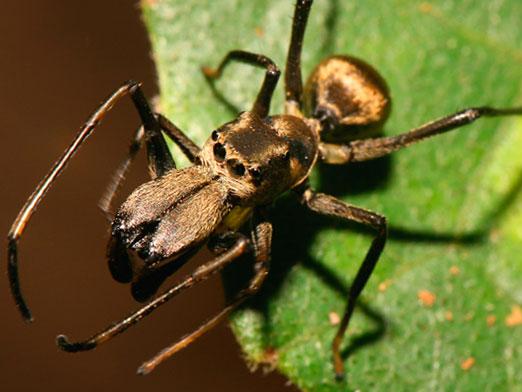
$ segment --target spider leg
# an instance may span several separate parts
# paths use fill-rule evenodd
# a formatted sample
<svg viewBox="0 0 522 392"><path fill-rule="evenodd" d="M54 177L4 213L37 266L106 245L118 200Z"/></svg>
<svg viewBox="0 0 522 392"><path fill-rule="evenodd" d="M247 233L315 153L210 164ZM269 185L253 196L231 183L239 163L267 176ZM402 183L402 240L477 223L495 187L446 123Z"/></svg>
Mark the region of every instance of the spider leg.
<svg viewBox="0 0 522 392"><path fill-rule="evenodd" d="M174 160L160 159L156 151L161 149L161 143L155 135L158 126L139 87L139 84L130 80L118 89L95 111L81 128L71 144L63 153L61 157L57 160L45 177L40 182L18 214L12 225L8 234L8 273L12 295L21 314L26 321L32 321L32 315L25 301L21 291L18 274L18 242L30 219L47 192L65 168L67 164L82 144L86 140L116 102L127 95L131 96L142 120L145 131L151 134L148 147L152 148L148 158L155 158L156 166L169 167L174 167Z"/></svg>
<svg viewBox="0 0 522 392"><path fill-rule="evenodd" d="M117 323L94 335L85 341L75 342L71 343L65 335L59 335L57 338L57 344L63 350L69 352L74 352L90 350L120 334L130 327L135 324L174 297L195 284L203 281L222 269L228 264L235 260L249 250L250 241L240 233L234 233L235 240L232 246L225 252L197 268L193 273L187 276L174 286L138 310L130 314L122 320Z"/></svg>
<svg viewBox="0 0 522 392"><path fill-rule="evenodd" d="M114 211L113 204L114 198L121 186L125 176L130 166L143 144L143 139L145 134L143 125L137 131L130 144L127 156L114 173L112 181L107 187L99 203L99 206L110 223L114 217ZM160 128L167 136L171 140L178 146L191 163L199 163L198 155L201 149L174 124L161 114L156 113L155 116Z"/></svg>
<svg viewBox="0 0 522 392"><path fill-rule="evenodd" d="M179 257L178 257L173 260L166 260L155 264L151 266L141 263L142 265L140 270L135 272L135 276L131 277L131 294L134 299L139 302L143 302L147 301L152 297L167 278L172 275L191 259L201 248L203 246L194 246L194 247Z"/></svg>
<svg viewBox="0 0 522 392"><path fill-rule="evenodd" d="M107 219L112 222L114 215L113 201L117 192L121 186L125 175L130 165L142 146L145 134L143 126L136 133L130 146L128 155L113 175L113 180L107 188L99 204ZM128 251L119 238L111 237L107 250L107 260L112 277L117 281L123 283L132 282L134 274L131 259ZM199 156L200 148L174 124L161 114L154 114L158 126L167 138L176 144L192 163L200 164ZM154 294L168 274L152 273L136 278L131 289L134 298L141 302L147 300ZM173 160L168 148L163 149L163 145L158 147L165 153L165 159ZM148 106L143 110L147 116L151 113ZM165 144L164 136L159 132L161 136L158 141ZM152 171L151 177L155 178L156 172ZM163 270L173 269L169 267Z"/></svg>
<svg viewBox="0 0 522 392"><path fill-rule="evenodd" d="M300 112L302 105L302 101L303 87L301 71L301 51L308 17L313 0L297 0L293 20L291 38L287 56L287 60L285 70L285 96L287 107L286 112L293 115L296 110Z"/></svg>
<svg viewBox="0 0 522 392"><path fill-rule="evenodd" d="M156 117L158 121L161 128L166 134L181 150L191 163L196 164L200 163L198 156L201 149L173 123L161 114L156 113Z"/></svg>
<svg viewBox="0 0 522 392"><path fill-rule="evenodd" d="M176 167L161 131L162 129L151 109L137 82L129 81L117 90L94 112L80 129L74 140L35 189L20 211L12 225L8 234L8 274L10 282L11 291L20 312L26 321L32 321L32 316L21 291L18 274L18 242L30 219L47 192L64 169L71 158L90 135L112 107L124 96L129 94L139 115L143 125L136 133L129 150L129 155L116 171L113 183L109 186L101 203L101 207L107 217L112 218L112 201L131 162L141 146L144 136L146 144L150 175L153 179ZM170 134L168 128L166 132Z"/></svg>
<svg viewBox="0 0 522 392"><path fill-rule="evenodd" d="M522 107L501 109L484 106L485 107L469 108L425 124L408 132L394 136L358 140L345 144L321 143L319 147L320 151L321 157L326 163L335 164L340 164L370 160L384 156L430 137L450 131L471 123L482 117L497 117L515 115L522 115Z"/></svg>
<svg viewBox="0 0 522 392"><path fill-rule="evenodd" d="M248 287L240 291L228 305L223 310L213 317L207 320L197 329L191 333L183 337L171 345L162 350L152 358L141 365L138 369L138 374L145 375L151 372L161 363L190 344L223 321L228 315L238 307L247 299L253 295L259 290L267 275L269 270L270 253L272 233L272 225L265 221L258 224L253 231L252 239L254 244L255 256L255 273L253 277L250 281Z"/></svg>
<svg viewBox="0 0 522 392"><path fill-rule="evenodd" d="M332 344L333 357L334 367L336 378L341 379L344 377L344 365L340 353L340 347L347 328L349 325L356 302L372 273L378 261L384 247L387 236L387 223L385 217L370 211L350 205L326 194L316 193L312 190L308 188L302 194L302 201L307 207L316 212L322 214L336 217L368 226L375 230L376 234L366 255L364 260L360 266L349 290L347 305L341 322Z"/></svg>
<svg viewBox="0 0 522 392"><path fill-rule="evenodd" d="M120 188L127 172L129 168L142 146L142 142L145 134L143 125L136 132L129 146L129 150L127 156L113 173L112 180L106 188L98 204L104 214L109 222L112 222L114 215L114 206L113 204L115 196Z"/></svg>
<svg viewBox="0 0 522 392"><path fill-rule="evenodd" d="M268 115L272 96L278 81L280 73L280 71L274 62L266 56L245 51L235 50L228 53L216 69L208 67L202 67L202 71L207 79L216 79L220 77L224 68L228 65L230 61L237 61L267 69L266 70L265 77L262 85L251 111L263 118Z"/></svg>

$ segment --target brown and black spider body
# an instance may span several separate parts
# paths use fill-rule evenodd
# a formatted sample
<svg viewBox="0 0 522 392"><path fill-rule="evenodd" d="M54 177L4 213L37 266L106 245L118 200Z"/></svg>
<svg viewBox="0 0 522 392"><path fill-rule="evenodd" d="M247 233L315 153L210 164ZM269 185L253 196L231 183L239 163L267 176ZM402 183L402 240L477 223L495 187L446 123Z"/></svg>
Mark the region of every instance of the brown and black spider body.
<svg viewBox="0 0 522 392"><path fill-rule="evenodd" d="M305 181L318 156L318 123L289 115L261 118L252 112L243 112L238 118L214 131L199 153L196 165L184 169L168 171L162 176L140 186L131 194L115 214L112 225L112 236L109 248L109 263L115 279L126 283L133 278L131 263L127 253L129 249L136 252L149 268L167 260L180 265L187 260L180 257L187 253L191 254L214 233L239 229L251 216L256 207L270 204L275 198ZM136 299L143 299L138 292L134 292Z"/></svg>
<svg viewBox="0 0 522 392"><path fill-rule="evenodd" d="M199 249L207 243L214 256L179 282L122 320L84 341L72 343L62 334L57 339L59 347L71 352L91 349L124 331L173 297L221 270L240 256L250 253L254 261L254 275L246 287L238 293L220 313L208 320L198 329L162 351L139 368L139 373L144 374L212 328L260 288L269 270L272 226L266 216L265 208L284 192L293 191L301 202L315 212L366 225L375 231L375 236L349 290L347 305L332 347L334 369L338 378L343 375L343 361L340 354L340 345L350 321L356 301L372 273L386 242L387 224L384 216L346 203L333 197L313 191L306 180L318 160L329 164L343 164L377 158L432 136L458 128L484 116L521 115L522 108L498 109L487 107L470 108L428 123L405 133L390 137L377 137L390 112L391 100L385 81L373 67L354 57L332 55L318 65L303 89L300 61L303 38L312 0L297 0L285 73L285 114L269 115L270 102L280 74L278 67L266 56L243 51L230 51L216 69L204 67L203 72L210 81L219 77L229 62L238 61L265 69L265 78L252 109L213 131L201 149L163 115L153 113L137 82L127 82L109 97L80 130L79 134L35 190L18 215L8 235L8 269L12 293L25 320L33 319L19 287L17 248L18 241L36 207L74 153L114 104L129 94L144 124L133 138L128 157L116 172L114 183L109 186L101 206L112 222L108 253L109 268L114 278L121 282L132 282L132 292L137 301L149 300L167 276L184 264ZM114 214L111 202L132 160L143 144L147 152L151 180L137 188ZM178 145L194 166L177 170L162 133ZM238 230L250 223L250 235L246 236ZM138 266L132 261L134 253L143 261Z"/></svg>

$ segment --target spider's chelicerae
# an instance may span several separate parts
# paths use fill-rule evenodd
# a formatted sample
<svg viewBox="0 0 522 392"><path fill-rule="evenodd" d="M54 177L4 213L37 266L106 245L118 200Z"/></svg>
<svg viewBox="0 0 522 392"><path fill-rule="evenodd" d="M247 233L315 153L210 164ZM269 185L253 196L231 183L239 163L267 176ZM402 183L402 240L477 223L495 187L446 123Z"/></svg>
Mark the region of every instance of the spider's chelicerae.
<svg viewBox="0 0 522 392"><path fill-rule="evenodd" d="M233 298L222 311L193 332L162 351L138 369L141 374L149 373L161 362L192 342L221 321L249 297L259 290L269 271L272 226L264 211L277 197L292 190L304 205L315 212L359 223L374 230L375 236L349 290L346 308L332 345L334 367L337 378L344 374L339 348L349 324L356 302L372 273L386 242L387 224L384 216L314 191L307 182L313 166L319 161L329 164L344 164L375 159L435 135L457 129L482 117L522 115L522 108L499 109L490 107L469 108L431 122L397 136L354 139L354 135L380 130L390 111L390 96L385 82L375 69L360 59L342 55L326 58L315 69L303 88L300 59L303 38L312 0L297 0L284 77L285 91L285 114L269 115L270 102L280 75L278 66L267 56L239 50L229 52L217 68L203 68L204 75L211 80L218 78L229 63L237 61L265 69L265 78L252 108L213 131L201 149L177 127L160 114L153 113L137 82L127 82L110 96L92 115L71 144L34 191L16 218L8 235L8 270L12 293L22 316L27 320L33 319L20 290L17 266L17 244L30 218L48 190L72 156L116 102L126 96L130 96L144 124L135 135L127 158L116 172L116 180L108 189L101 207L113 223L108 249L109 266L113 277L119 282L131 282L134 298L144 301L152 297L168 273L173 273L204 245L208 246L215 256L178 283L121 321L84 341L72 343L63 335L57 337L58 347L70 352L89 350L119 334L184 290L208 278L244 254L252 254L255 273L248 285ZM130 163L142 145L146 147L151 181L139 186L114 213L112 201ZM183 169L177 169L162 133L178 145L193 165ZM142 260L141 268L132 267L131 252ZM249 237L238 231L248 223L251 228Z"/></svg>

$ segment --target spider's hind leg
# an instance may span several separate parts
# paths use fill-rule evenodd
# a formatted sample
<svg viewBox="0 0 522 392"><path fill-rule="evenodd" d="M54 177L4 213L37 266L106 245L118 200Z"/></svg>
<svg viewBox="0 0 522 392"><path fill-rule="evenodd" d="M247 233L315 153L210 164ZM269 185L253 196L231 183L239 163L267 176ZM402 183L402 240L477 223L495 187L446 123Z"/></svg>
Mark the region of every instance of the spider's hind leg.
<svg viewBox="0 0 522 392"><path fill-rule="evenodd" d="M332 348L334 368L337 380L344 378L344 366L340 351L340 347L346 331L349 325L357 300L373 272L383 250L387 239L387 222L385 217L371 211L347 204L331 196L324 194L316 193L309 188L304 190L301 196L302 203L315 212L321 214L340 218L345 220L362 224L374 230L375 234L369 249L353 280L348 293L348 299L344 314L337 332L332 344Z"/></svg>
<svg viewBox="0 0 522 392"><path fill-rule="evenodd" d="M358 162L365 161L381 157L436 135L459 129L465 125L470 124L476 120L483 117L499 117L517 115L522 115L522 107L506 108L495 108L484 106L483 107L469 108L427 123L417 128L395 136L374 138L358 140L343 144L324 143L320 143L319 147L321 159L327 163L334 164L344 164L350 162Z"/></svg>

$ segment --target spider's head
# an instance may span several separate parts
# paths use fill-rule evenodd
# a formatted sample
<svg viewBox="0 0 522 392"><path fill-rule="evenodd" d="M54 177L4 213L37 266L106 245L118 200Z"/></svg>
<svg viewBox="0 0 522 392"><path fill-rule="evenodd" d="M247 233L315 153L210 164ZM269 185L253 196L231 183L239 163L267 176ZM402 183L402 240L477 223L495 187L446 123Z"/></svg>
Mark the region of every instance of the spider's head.
<svg viewBox="0 0 522 392"><path fill-rule="evenodd" d="M227 183L232 193L236 194L244 203L257 205L270 202L280 194L294 187L306 179L317 156L317 139L309 125L299 118L290 116L276 116L262 119L250 112L244 112L231 122L225 124L213 132L203 148L201 155L203 164L209 167Z"/></svg>

